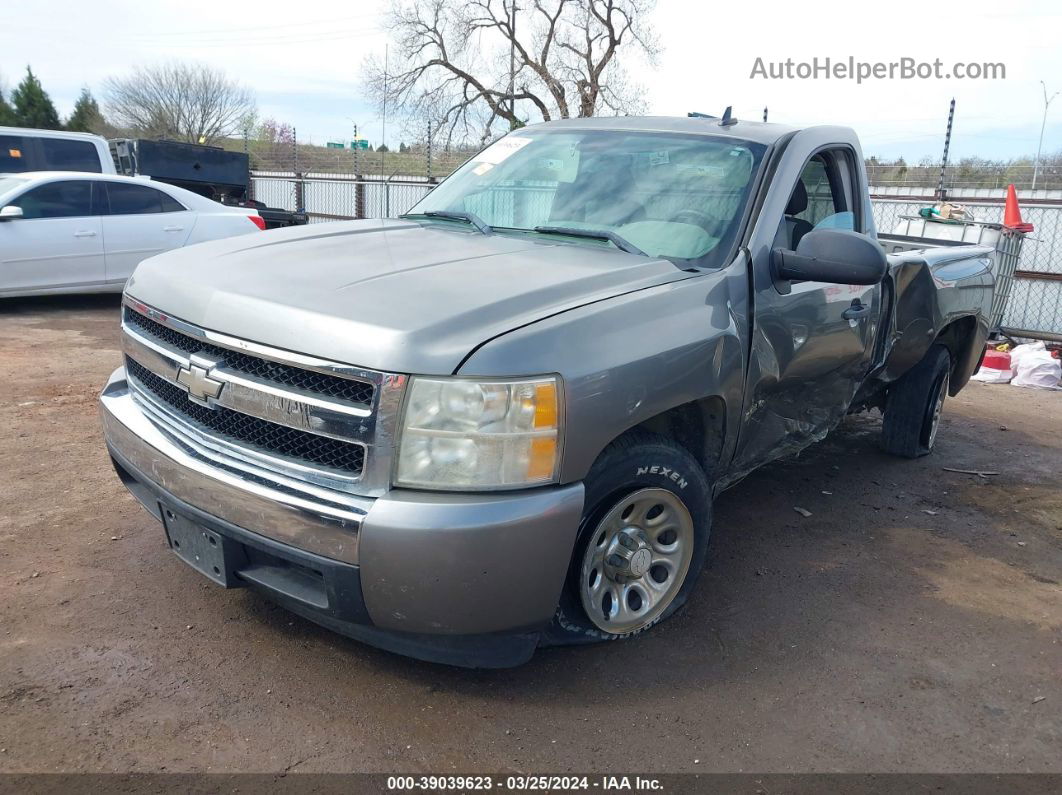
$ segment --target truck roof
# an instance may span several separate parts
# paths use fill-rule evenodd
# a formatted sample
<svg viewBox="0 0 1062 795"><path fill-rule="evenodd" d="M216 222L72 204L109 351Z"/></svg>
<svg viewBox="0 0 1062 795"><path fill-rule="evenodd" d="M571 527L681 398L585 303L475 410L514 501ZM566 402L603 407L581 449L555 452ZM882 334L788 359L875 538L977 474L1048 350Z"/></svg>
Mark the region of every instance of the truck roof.
<svg viewBox="0 0 1062 795"><path fill-rule="evenodd" d="M67 170L39 170L34 171L3 173L3 176L27 180L50 179L106 180L113 181L124 181L135 180L139 182L146 182L152 179L147 176L128 176L111 173L105 173Z"/></svg>
<svg viewBox="0 0 1062 795"><path fill-rule="evenodd" d="M93 133L77 132L72 131L0 126L0 134L39 138L55 138L79 140L104 141L103 137Z"/></svg>
<svg viewBox="0 0 1062 795"><path fill-rule="evenodd" d="M719 125L719 119L696 117L646 116L619 116L609 117L600 116L587 118L570 118L530 125L528 129L603 129L625 131L640 131L729 136L764 144L770 144L799 128L778 124L744 120L737 118L735 123L725 127Z"/></svg>

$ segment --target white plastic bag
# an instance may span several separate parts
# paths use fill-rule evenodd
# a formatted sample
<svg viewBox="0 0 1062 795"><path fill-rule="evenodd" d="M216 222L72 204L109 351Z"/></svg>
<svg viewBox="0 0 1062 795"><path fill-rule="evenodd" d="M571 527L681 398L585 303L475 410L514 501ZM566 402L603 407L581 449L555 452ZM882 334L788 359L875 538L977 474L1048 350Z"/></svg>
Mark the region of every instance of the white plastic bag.
<svg viewBox="0 0 1062 795"><path fill-rule="evenodd" d="M1062 378L1062 363L1047 351L1043 341L1020 345L1011 352L1011 363L1014 375L1011 385L1048 389L1057 389Z"/></svg>
<svg viewBox="0 0 1062 795"><path fill-rule="evenodd" d="M1015 370L1022 357L1030 353L1047 350L1044 341L1036 341L1031 343L1019 344L1011 351L1011 368Z"/></svg>

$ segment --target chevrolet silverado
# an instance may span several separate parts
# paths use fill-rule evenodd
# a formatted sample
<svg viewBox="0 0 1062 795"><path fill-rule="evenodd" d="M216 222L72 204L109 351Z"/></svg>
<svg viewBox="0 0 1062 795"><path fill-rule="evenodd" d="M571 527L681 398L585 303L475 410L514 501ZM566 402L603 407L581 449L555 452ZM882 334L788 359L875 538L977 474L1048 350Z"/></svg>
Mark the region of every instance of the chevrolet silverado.
<svg viewBox="0 0 1062 795"><path fill-rule="evenodd" d="M320 224L205 244L142 262L127 285L122 316L124 362L102 391L101 412L109 450L120 479L158 521L176 555L223 587L251 587L333 630L402 654L463 666L510 666L526 661L538 645L630 639L672 615L689 596L708 555L713 497L757 467L819 441L851 411L881 410L883 449L911 458L933 450L944 400L965 386L983 354L994 282L992 248L877 239L859 142L852 130L695 118L597 118L556 121L514 131L475 156L400 218Z"/></svg>

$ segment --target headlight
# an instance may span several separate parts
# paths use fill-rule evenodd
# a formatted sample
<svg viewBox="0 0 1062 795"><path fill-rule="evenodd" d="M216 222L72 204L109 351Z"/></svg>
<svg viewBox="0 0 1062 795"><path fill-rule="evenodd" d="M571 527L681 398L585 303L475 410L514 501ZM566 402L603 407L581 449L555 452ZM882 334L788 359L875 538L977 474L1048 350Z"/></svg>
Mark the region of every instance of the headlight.
<svg viewBox="0 0 1062 795"><path fill-rule="evenodd" d="M556 476L560 422L560 406L558 378L550 376L520 381L476 381L453 378L413 377L410 382L398 446L398 460L395 482L400 486L456 490L478 490L516 488L552 482Z"/></svg>

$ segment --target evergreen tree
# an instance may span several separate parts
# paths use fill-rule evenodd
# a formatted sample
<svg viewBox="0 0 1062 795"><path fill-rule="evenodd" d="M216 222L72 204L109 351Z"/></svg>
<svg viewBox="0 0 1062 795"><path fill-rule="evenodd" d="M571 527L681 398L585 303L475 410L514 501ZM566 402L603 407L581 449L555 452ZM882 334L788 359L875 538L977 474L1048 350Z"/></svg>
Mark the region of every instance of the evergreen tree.
<svg viewBox="0 0 1062 795"><path fill-rule="evenodd" d="M3 96L2 90L0 90L0 126L12 126L16 125L16 117L14 111Z"/></svg>
<svg viewBox="0 0 1062 795"><path fill-rule="evenodd" d="M66 129L78 132L96 132L102 119L101 113L97 102L87 88L83 88L71 114L66 123Z"/></svg>
<svg viewBox="0 0 1062 795"><path fill-rule="evenodd" d="M54 105L38 79L33 73L29 66L26 75L13 92L12 99L17 126L45 129L61 129L62 127L58 114Z"/></svg>

